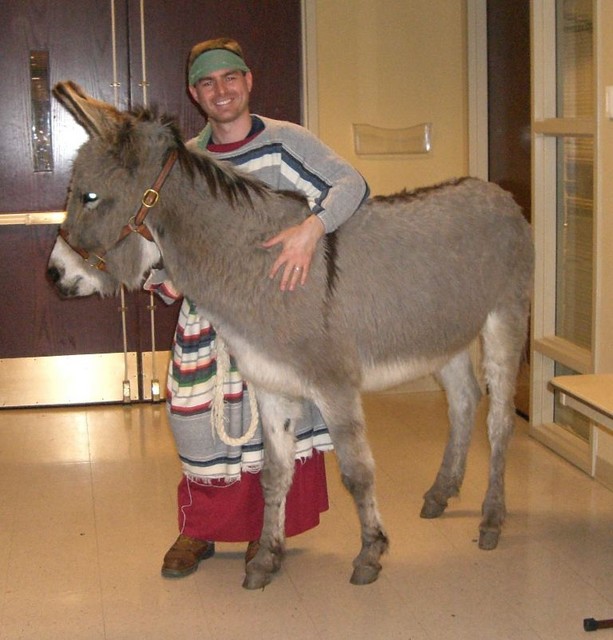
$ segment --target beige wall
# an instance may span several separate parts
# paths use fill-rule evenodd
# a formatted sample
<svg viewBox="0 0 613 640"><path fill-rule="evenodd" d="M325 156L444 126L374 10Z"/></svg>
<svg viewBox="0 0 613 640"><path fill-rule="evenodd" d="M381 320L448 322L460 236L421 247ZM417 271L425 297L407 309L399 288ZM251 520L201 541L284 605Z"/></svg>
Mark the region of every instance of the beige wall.
<svg viewBox="0 0 613 640"><path fill-rule="evenodd" d="M369 182L373 194L383 194L445 180L468 173L468 92L466 56L466 0L316 0L317 84L318 134L328 144L360 170ZM388 157L358 156L354 153L352 123L364 123L386 128L405 128L425 122L433 123L433 149L429 154Z"/></svg>

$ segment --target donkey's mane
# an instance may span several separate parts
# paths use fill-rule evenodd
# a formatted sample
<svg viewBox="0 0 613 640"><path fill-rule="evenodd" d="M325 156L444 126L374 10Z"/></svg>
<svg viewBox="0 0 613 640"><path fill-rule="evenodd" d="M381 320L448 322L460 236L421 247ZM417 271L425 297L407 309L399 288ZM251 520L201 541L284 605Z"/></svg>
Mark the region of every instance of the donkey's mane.
<svg viewBox="0 0 613 640"><path fill-rule="evenodd" d="M450 186L455 186L460 184L468 179L468 177L462 177L453 179L436 184L411 190L404 189L401 191L394 194L386 195L377 195L372 197L372 201L389 203L404 202L409 202L413 200L417 200L425 197L434 192Z"/></svg>
<svg viewBox="0 0 613 640"><path fill-rule="evenodd" d="M178 151L178 158L182 168L193 181L199 176L203 176L213 197L224 197L234 206L242 201L252 206L252 194L263 198L275 191L262 181L241 171L228 162L220 161L210 156L207 152L193 151L186 147L181 130L175 117L165 114L158 116L156 109L137 107L129 111L137 122L159 124L169 134L168 147L163 162L172 150ZM302 195L289 191L281 191L285 197L296 198L302 201L307 201Z"/></svg>

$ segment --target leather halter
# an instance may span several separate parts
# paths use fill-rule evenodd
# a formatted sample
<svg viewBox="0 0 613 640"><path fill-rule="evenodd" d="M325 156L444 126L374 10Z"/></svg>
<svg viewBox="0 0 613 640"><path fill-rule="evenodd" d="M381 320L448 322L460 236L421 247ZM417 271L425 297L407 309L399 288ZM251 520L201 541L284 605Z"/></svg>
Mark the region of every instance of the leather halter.
<svg viewBox="0 0 613 640"><path fill-rule="evenodd" d="M61 227L59 234L68 245L77 253L92 267L102 271L106 270L106 264L104 258L107 252L132 232L139 234L149 241L153 241L153 237L144 221L150 210L158 203L161 189L176 161L178 156L177 150L171 150L167 160L152 186L143 193L140 206L135 215L131 217L121 230L118 239L107 249L103 249L97 254L71 244L68 239L70 233Z"/></svg>

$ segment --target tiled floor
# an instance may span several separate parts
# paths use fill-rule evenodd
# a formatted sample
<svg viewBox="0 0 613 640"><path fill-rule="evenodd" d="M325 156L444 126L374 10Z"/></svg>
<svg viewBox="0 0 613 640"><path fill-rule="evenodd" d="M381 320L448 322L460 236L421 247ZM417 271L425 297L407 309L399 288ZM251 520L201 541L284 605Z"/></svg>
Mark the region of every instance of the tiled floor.
<svg viewBox="0 0 613 640"><path fill-rule="evenodd" d="M435 476L446 433L446 408L441 394L435 393L366 396L365 401L370 436L378 466L378 496L392 545L379 580L366 588L349 585L351 561L359 546L357 521L350 499L341 486L333 456L328 457L331 508L317 529L291 540L283 569L263 592L242 590L244 545L218 545L218 555L202 564L196 574L179 581L163 580L159 573L162 556L176 536L175 489L180 473L162 406L73 408L65 410L6 410L0 412L0 640L195 639L234 640L273 639L556 640L585 638L582 623L584 617L613 618L613 494L526 436L526 425L519 419L508 462L507 485L509 516L497 551L481 552L475 542L485 482L488 450L483 428L485 401L482 406L463 493L439 520L420 520L421 496ZM597 638L613 637L613 630L602 630Z"/></svg>

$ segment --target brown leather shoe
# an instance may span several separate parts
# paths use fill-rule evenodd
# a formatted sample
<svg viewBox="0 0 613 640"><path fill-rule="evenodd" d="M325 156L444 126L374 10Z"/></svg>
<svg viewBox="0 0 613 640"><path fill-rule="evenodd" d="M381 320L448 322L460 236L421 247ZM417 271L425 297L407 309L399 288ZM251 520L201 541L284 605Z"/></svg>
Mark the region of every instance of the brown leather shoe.
<svg viewBox="0 0 613 640"><path fill-rule="evenodd" d="M182 578L196 571L200 562L214 555L215 551L215 546L214 542L205 541L189 537L181 534L165 555L161 572L162 576L169 578Z"/></svg>
<svg viewBox="0 0 613 640"><path fill-rule="evenodd" d="M255 556L260 548L260 544L259 540L255 540L257 541L252 541L248 543L247 549L245 555L245 564L248 564Z"/></svg>

